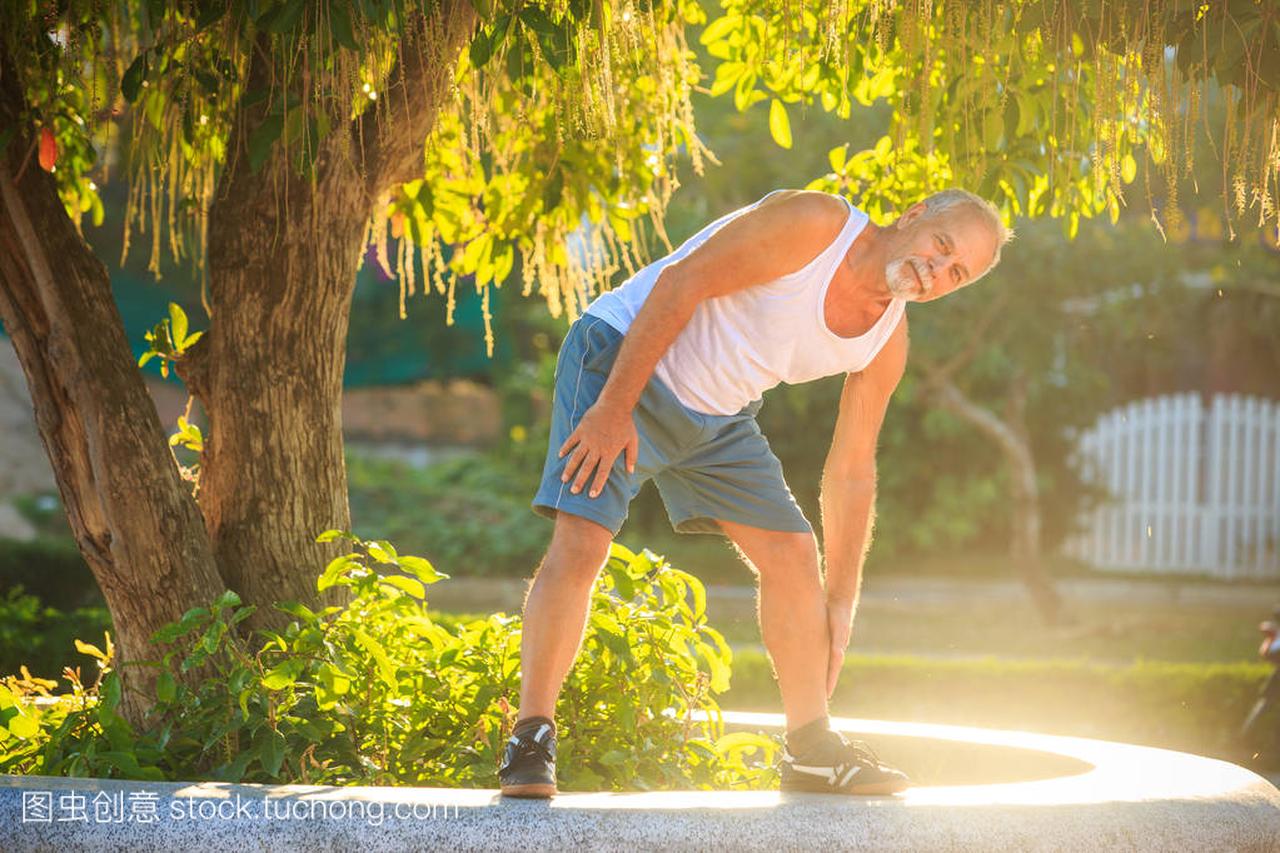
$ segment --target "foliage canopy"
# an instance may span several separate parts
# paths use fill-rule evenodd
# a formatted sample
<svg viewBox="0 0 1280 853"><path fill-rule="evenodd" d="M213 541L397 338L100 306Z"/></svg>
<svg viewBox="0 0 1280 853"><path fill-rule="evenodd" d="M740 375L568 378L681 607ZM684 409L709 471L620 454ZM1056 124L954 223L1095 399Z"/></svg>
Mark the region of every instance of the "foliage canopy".
<svg viewBox="0 0 1280 853"><path fill-rule="evenodd" d="M317 181L319 141L341 133L347 155L361 162L388 112L384 93L406 62L428 63L451 78L451 96L425 145L421 179L379 190L370 202L369 237L383 266L399 271L404 297L416 291L414 253L420 250L429 287L451 295L457 276L473 274L476 288L503 282L521 254L524 292L537 287L553 312L574 315L587 295L645 261L651 235L666 243L662 214L676 186L675 160L688 155L697 173L710 156L695 132L691 92L733 97L739 111L767 101L769 129L778 145L791 145L790 112L814 106L846 118L854 108L885 102L892 108L888 134L867 151L832 150L830 173L813 185L852 194L882 222L928 191L960 183L995 201L1007 216L1059 216L1072 236L1082 216L1118 215L1137 176L1158 226L1177 221L1179 190L1198 169L1192 150L1201 125L1212 137L1227 222L1276 226L1275 184L1280 170L1280 10L1262 0L1128 0L888 3L883 0L723 0L713 12L693 0L663 3L604 0L430 0L232 0L120 0L116 2L3 0L7 45L24 71L32 122L48 132L38 158L56 171L69 212L101 219L99 154L119 120L130 121L130 213L126 227L149 229L152 268L158 272L162 247L199 265L218 172L232 157L246 157L255 170L281 150L300 180ZM444 56L437 36L445 16L475 15L476 25L467 50ZM688 40L695 27L714 67L702 70ZM271 57L269 75L248 79L252 53ZM1209 128L1207 103L1212 97L1226 104L1221 128ZM571 241L584 218L596 226Z"/></svg>

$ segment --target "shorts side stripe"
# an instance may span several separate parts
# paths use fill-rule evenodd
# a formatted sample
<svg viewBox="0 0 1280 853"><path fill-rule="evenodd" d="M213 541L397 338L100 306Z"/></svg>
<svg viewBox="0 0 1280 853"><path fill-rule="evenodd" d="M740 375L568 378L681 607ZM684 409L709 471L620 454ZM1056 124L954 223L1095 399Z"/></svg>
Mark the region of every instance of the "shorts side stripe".
<svg viewBox="0 0 1280 853"><path fill-rule="evenodd" d="M590 343L585 340L589 332L601 319L593 316L593 323L589 326L584 327L582 332L584 339L583 353L580 359L573 395L573 404L570 417L570 434L576 427L578 404L578 395L582 374L585 368L585 363L590 354ZM556 499L554 507L559 510L565 488L569 485L567 481L562 480Z"/></svg>

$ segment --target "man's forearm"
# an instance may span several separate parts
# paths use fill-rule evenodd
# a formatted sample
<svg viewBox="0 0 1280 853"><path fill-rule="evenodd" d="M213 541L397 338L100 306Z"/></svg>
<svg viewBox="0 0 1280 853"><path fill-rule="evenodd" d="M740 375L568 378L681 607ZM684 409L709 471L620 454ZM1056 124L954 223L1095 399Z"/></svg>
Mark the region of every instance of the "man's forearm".
<svg viewBox="0 0 1280 853"><path fill-rule="evenodd" d="M625 336L607 382L600 395L599 402L622 407L629 411L634 408L657 363L689 321L697 304L697 295L688 288L682 288L668 270L663 270L648 297L642 305Z"/></svg>
<svg viewBox="0 0 1280 853"><path fill-rule="evenodd" d="M875 477L854 479L827 474L823 478L821 494L821 509L826 571L826 594L829 602L848 603L855 608L859 599L863 564L870 544L874 521Z"/></svg>

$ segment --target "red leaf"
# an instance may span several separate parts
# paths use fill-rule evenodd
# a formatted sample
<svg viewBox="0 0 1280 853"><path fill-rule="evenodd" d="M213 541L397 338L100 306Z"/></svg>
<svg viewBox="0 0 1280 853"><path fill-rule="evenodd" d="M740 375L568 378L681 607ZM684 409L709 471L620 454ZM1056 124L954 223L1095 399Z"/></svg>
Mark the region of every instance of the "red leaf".
<svg viewBox="0 0 1280 853"><path fill-rule="evenodd" d="M46 127L41 130L39 149L39 164L46 171L52 171L57 159L58 153L57 142L50 128Z"/></svg>

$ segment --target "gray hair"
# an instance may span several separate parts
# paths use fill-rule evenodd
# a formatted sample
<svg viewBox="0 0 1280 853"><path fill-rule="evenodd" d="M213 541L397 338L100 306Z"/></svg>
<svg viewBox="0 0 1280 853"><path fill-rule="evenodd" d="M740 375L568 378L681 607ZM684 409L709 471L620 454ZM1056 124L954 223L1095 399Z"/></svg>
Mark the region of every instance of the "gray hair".
<svg viewBox="0 0 1280 853"><path fill-rule="evenodd" d="M974 282L986 274L1000 262L1001 248L1015 237L1014 230L1005 225L997 208L989 201L964 189L950 188L935 193L924 199L928 217L943 215L966 208L980 216L992 230L996 237L996 246L992 261L988 267L973 277Z"/></svg>

